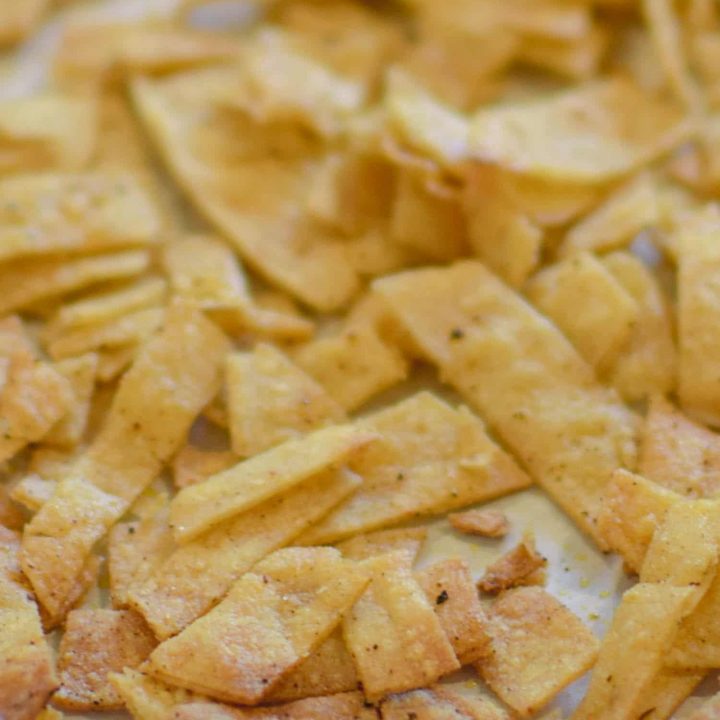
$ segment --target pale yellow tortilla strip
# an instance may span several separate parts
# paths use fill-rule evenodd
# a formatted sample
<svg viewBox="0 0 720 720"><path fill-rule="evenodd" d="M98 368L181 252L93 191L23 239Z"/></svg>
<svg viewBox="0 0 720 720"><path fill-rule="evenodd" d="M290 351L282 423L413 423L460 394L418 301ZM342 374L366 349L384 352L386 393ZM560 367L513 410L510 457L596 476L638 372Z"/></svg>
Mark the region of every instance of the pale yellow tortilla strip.
<svg viewBox="0 0 720 720"><path fill-rule="evenodd" d="M615 468L635 465L636 417L624 407L614 392L598 385L592 372L559 331L477 262L463 262L447 268L411 271L375 282L373 287L424 354L440 368L443 379L458 389L476 408L541 485L582 529L601 542L595 524L606 484Z"/></svg>
<svg viewBox="0 0 720 720"><path fill-rule="evenodd" d="M679 253L677 284L678 347L679 351L678 380L678 394L681 406L691 417L710 425L720 425L720 391L717 380L717 373L712 360L718 350L716 335L713 330L720 308L720 293L717 286L717 278L720 271L720 213L712 206L708 206L705 210L690 219L681 227L678 241Z"/></svg>
<svg viewBox="0 0 720 720"><path fill-rule="evenodd" d="M390 693L415 689L433 683L439 678L459 668L460 664L429 601L412 575L408 556L403 552L393 552L365 562L372 563L373 578L369 587L343 619L343 635L356 666L366 696L371 700L377 700Z"/></svg>
<svg viewBox="0 0 720 720"><path fill-rule="evenodd" d="M40 21L49 4L48 0L28 0L19 4L11 0L2 0L0 7L0 46L12 45L24 39L36 26Z"/></svg>
<svg viewBox="0 0 720 720"><path fill-rule="evenodd" d="M10 496L12 500L28 509L32 512L36 512L46 502L52 497L57 483L53 480L47 480L34 473L31 473L23 477L12 489ZM9 522L3 522L0 517L0 523L12 529L21 529L25 521L23 516L19 525L15 526Z"/></svg>
<svg viewBox="0 0 720 720"><path fill-rule="evenodd" d="M199 483L237 464L239 459L231 450L206 450L190 444L186 444L175 457L172 463L173 479L175 487L179 490L187 486Z"/></svg>
<svg viewBox="0 0 720 720"><path fill-rule="evenodd" d="M529 300L561 329L589 364L604 376L617 359L622 349L630 339L640 317L640 307L634 298L593 254L582 252L544 268L529 280L525 287L525 292Z"/></svg>
<svg viewBox="0 0 720 720"><path fill-rule="evenodd" d="M140 616L129 610L89 609L78 609L69 612L65 625L65 630L59 646L58 668L60 687L53 696L53 702L64 709L90 711L124 708L123 700L107 679L108 672L121 672L125 667L134 668L146 659L157 643L154 637Z"/></svg>
<svg viewBox="0 0 720 720"><path fill-rule="evenodd" d="M606 715L621 720L638 718L634 711L660 671L677 632L677 626L692 606L695 590L689 587L676 587L669 584L641 583L627 591L624 595L602 644L586 695L572 716L572 720L589 720Z"/></svg>
<svg viewBox="0 0 720 720"><path fill-rule="evenodd" d="M241 457L250 457L288 440L302 436L325 425L341 422L346 418L344 411L319 383L309 376L278 348L265 343L258 343L252 351L229 355L226 362L226 386L231 444L234 452Z"/></svg>
<svg viewBox="0 0 720 720"><path fill-rule="evenodd" d="M307 479L329 468L349 462L353 455L377 437L371 430L347 424L322 428L306 436L288 441L240 463L204 481L181 490L171 503L171 521L176 541L183 543L193 539L220 523L248 510L273 497L281 494Z"/></svg>
<svg viewBox="0 0 720 720"><path fill-rule="evenodd" d="M397 551L403 551L409 555L411 562L415 561L427 537L427 529L423 527L413 527L390 530L383 530L371 533L355 536L339 543L335 546L347 557L357 560L362 560L386 553Z"/></svg>
<svg viewBox="0 0 720 720"><path fill-rule="evenodd" d="M651 399L641 435L638 471L650 480L681 495L692 497L712 497L720 493L720 436L690 419L663 397L658 394Z"/></svg>
<svg viewBox="0 0 720 720"><path fill-rule="evenodd" d="M527 487L531 481L514 460L489 438L481 421L466 408L455 408L431 393L423 391L359 421L356 426L381 437L350 465L365 480L359 491L299 539L299 543L308 545L334 542L355 534L381 528L425 515L431 515L496 497Z"/></svg>
<svg viewBox="0 0 720 720"><path fill-rule="evenodd" d="M642 697L633 710L632 717L644 718L646 720L666 720L673 717L675 711L693 692L703 679L705 673L694 671L685 672L662 669L645 690Z"/></svg>
<svg viewBox="0 0 720 720"><path fill-rule="evenodd" d="M228 348L227 340L217 328L193 308L178 304L169 309L166 324L162 332L146 344L130 370L125 374L101 429L89 447L69 469L66 477L60 482L52 499L41 508L24 530L22 558L24 572L29 577L42 604L52 616L62 615L67 608L67 598L71 595L75 576L85 563L95 542L101 539L151 481L184 440L192 422L216 392L219 384L221 363Z"/></svg>
<svg viewBox="0 0 720 720"><path fill-rule="evenodd" d="M102 351L98 354L98 363L97 376L100 383L111 383L122 375L130 366L137 356L139 349L138 345L130 345L128 346L122 346L112 350Z"/></svg>
<svg viewBox="0 0 720 720"><path fill-rule="evenodd" d="M34 717L44 706L50 694L58 685L50 649L44 637L36 604L24 580L19 563L20 540L16 534L0 526L0 657L4 658L0 671L0 715L9 718Z"/></svg>
<svg viewBox="0 0 720 720"><path fill-rule="evenodd" d="M330 548L292 548L275 552L238 580L222 602L175 637L165 641L150 655L149 668L151 672L172 683L228 701L246 704L257 704L275 682L285 673L307 657L334 629L370 581L370 572L361 565L343 558L338 551Z"/></svg>
<svg viewBox="0 0 720 720"><path fill-rule="evenodd" d="M3 483L0 487L0 525L10 530L20 531L26 519L24 514L20 506L24 504L20 499L15 497L14 493L15 487L12 491Z"/></svg>
<svg viewBox="0 0 720 720"><path fill-rule="evenodd" d="M129 605L142 613L158 638L166 638L180 631L222 599L234 581L266 555L288 544L297 536L358 488L360 479L346 471L328 471L308 480L292 490L224 523L202 536L176 549L151 575L144 583L132 589L129 595Z"/></svg>
<svg viewBox="0 0 720 720"><path fill-rule="evenodd" d="M526 717L538 711L564 688L587 671L595 662L599 643L590 630L570 611L542 588L528 587L509 591L501 595L489 609L487 630L491 641L490 651L476 666L481 677L504 702L522 717Z"/></svg>

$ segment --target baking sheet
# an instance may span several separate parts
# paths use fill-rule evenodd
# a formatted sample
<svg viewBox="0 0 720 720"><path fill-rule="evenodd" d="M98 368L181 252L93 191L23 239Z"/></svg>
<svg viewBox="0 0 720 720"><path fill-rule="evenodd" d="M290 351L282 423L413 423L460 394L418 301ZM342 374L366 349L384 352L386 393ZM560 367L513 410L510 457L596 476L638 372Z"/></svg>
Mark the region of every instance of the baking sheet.
<svg viewBox="0 0 720 720"><path fill-rule="evenodd" d="M599 637L603 635L623 591L631 584L623 573L620 558L601 554L539 489L533 489L484 505L504 510L511 521L512 531L503 541L468 538L452 531L445 520L431 523L428 540L418 562L419 568L441 558L462 557L468 562L475 576L479 576L487 564L515 545L527 529L534 532L538 548L549 560L547 589L585 621ZM63 24L74 18L128 20L144 17L162 18L173 12L179 0L98 0L72 6L51 20L27 43L11 56L0 59L0 100L15 98L40 90L47 84L49 60L57 46ZM249 14L238 3L220 2L217 6L193 12L193 23L207 27L228 27L229 23L241 25ZM565 714L572 711L582 696L588 680L587 676L575 683L555 699L546 711L560 709ZM718 676L712 673L695 694L704 697L717 691ZM67 715L71 718L102 718L117 720L129 718L125 713ZM675 716L680 719L698 700L691 698ZM401 393L396 388L393 397Z"/></svg>

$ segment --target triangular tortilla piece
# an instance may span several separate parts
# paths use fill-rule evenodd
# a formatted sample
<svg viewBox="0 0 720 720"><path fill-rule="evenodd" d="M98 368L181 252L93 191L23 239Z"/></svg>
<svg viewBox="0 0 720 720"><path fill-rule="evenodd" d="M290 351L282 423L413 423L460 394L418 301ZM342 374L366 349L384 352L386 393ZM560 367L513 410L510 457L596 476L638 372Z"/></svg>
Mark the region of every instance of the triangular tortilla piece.
<svg viewBox="0 0 720 720"><path fill-rule="evenodd" d="M365 479L359 492L299 539L303 545L331 542L424 515L431 515L496 497L527 487L531 481L513 459L489 438L481 421L466 408L456 409L429 392L420 392L412 397L358 421L358 426L381 435L351 467Z"/></svg>
<svg viewBox="0 0 720 720"><path fill-rule="evenodd" d="M627 409L614 392L598 384L589 366L576 352L559 330L478 262L466 261L447 267L410 271L376 281L372 286L426 357L440 367L441 376L469 400L536 479L582 529L602 543L595 526L604 490L614 469L634 466L637 417Z"/></svg>
<svg viewBox="0 0 720 720"><path fill-rule="evenodd" d="M429 684L459 668L460 664L430 603L412 574L408 556L403 552L393 552L365 562L372 563L373 578L369 587L343 620L343 634L349 650L354 659L365 695L372 701L391 693L415 689Z"/></svg>
<svg viewBox="0 0 720 720"><path fill-rule="evenodd" d="M288 492L221 524L209 532L176 549L162 565L141 585L132 589L129 595L129 604L142 613L158 637L165 638L175 634L206 612L224 596L234 581L266 555L286 545L359 487L361 481L357 476L343 470L321 473Z"/></svg>
<svg viewBox="0 0 720 720"><path fill-rule="evenodd" d="M151 672L172 683L228 701L256 705L279 678L306 658L332 631L368 584L370 577L368 569L352 561L343 559L338 551L330 548L291 548L273 553L237 581L223 601L207 614L190 625L177 636L162 643L150 656L149 667Z"/></svg>
<svg viewBox="0 0 720 720"><path fill-rule="evenodd" d="M352 456L375 438L375 433L362 427L346 424L322 428L306 436L290 440L215 475L205 481L185 488L173 500L171 506L171 521L176 540L181 543L194 539L224 521L234 517L292 488L306 479L334 466L349 462Z"/></svg>
<svg viewBox="0 0 720 720"><path fill-rule="evenodd" d="M24 581L19 562L20 540L14 533L0 526L0 654L3 660L0 670L0 715L7 718L32 717L42 709L48 697L58 684L50 649L44 637L36 604Z"/></svg>
<svg viewBox="0 0 720 720"><path fill-rule="evenodd" d="M253 147L253 155L248 155L241 145L249 139L221 117L207 119L208 103L213 101L212 92L219 82L203 70L203 74L185 74L164 82L138 78L132 85L134 99L146 126L178 183L198 208L233 244L247 262L268 278L318 310L329 311L343 306L358 290L358 280L348 261L345 248L320 228L315 226L297 213L304 199L303 193L313 173L312 159L308 157L275 158L263 153L262 145ZM222 147L224 163L220 165L201 145L202 136ZM237 161L233 162L232 146L241 140ZM220 76L219 85L227 87L226 76Z"/></svg>
<svg viewBox="0 0 720 720"><path fill-rule="evenodd" d="M232 449L240 456L248 457L264 451L287 440L304 435L325 425L341 422L345 417L344 411L318 382L309 376L277 347L260 342L252 351L229 355L226 364L226 384Z"/></svg>

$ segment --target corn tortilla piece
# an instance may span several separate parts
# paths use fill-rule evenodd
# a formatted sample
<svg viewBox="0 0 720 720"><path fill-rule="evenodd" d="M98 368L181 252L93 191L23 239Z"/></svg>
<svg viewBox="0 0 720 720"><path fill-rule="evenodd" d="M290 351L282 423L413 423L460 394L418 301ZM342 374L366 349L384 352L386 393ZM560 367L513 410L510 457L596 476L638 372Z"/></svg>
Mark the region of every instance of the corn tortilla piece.
<svg viewBox="0 0 720 720"><path fill-rule="evenodd" d="M47 0L31 0L18 4L12 0L2 0L0 7L0 46L12 45L22 40L31 33L40 21L49 4Z"/></svg>
<svg viewBox="0 0 720 720"><path fill-rule="evenodd" d="M618 78L595 81L552 96L480 110L471 118L469 132L469 153L473 156L517 172L544 179L582 183L599 184L624 175L679 145L688 138L691 126L685 119L682 110L645 92L629 80ZM635 109L631 116L627 114L626 107Z"/></svg>
<svg viewBox="0 0 720 720"><path fill-rule="evenodd" d="M149 667L151 672L172 683L228 701L255 705L281 676L304 660L330 634L370 581L369 569L343 558L337 550L330 548L290 548L273 553L235 583L224 600L207 614L193 623L175 637L165 641L150 656Z"/></svg>
<svg viewBox="0 0 720 720"><path fill-rule="evenodd" d="M156 210L142 189L131 175L119 173L49 174L21 175L1 180L0 185L3 201L0 211L0 238L2 245L0 259L5 262L62 253L69 254L118 250L133 246L145 246L155 243L160 229Z"/></svg>
<svg viewBox="0 0 720 720"><path fill-rule="evenodd" d="M536 581L545 577L539 575L547 565L547 559L537 552L533 534L526 534L517 546L486 567L484 574L478 583L478 588L487 593L496 594L516 586L542 584Z"/></svg>
<svg viewBox="0 0 720 720"><path fill-rule="evenodd" d="M31 473L23 477L12 489L10 496L12 500L21 505L32 512L36 512L46 502L52 497L57 483L53 480L47 480L34 473ZM22 522L16 528L7 522L0 522L2 524L13 529L21 529L25 519L21 514Z"/></svg>
<svg viewBox="0 0 720 720"><path fill-rule="evenodd" d="M473 253L510 285L519 288L539 264L543 241L543 231L529 216L513 188L512 180L501 169L491 165L474 163L468 168L463 196L463 204L467 220L469 240Z"/></svg>
<svg viewBox="0 0 720 720"><path fill-rule="evenodd" d="M359 687L358 677L353 660L345 644L340 630L336 630L325 640L303 661L279 680L271 689L263 700L271 704L301 699L307 697L316 697L351 691Z"/></svg>
<svg viewBox="0 0 720 720"><path fill-rule="evenodd" d="M248 263L270 280L317 310L330 311L345 305L358 290L358 279L346 256L346 249L331 236L296 215L311 173L306 159L292 160L258 156L259 150L253 143L253 155L227 167L228 147L244 138L234 126L217 117L214 123L214 140L222 150L223 164L218 166L218 158L191 152L195 134L202 129L197 108L202 107L201 116L207 112L207 93L198 92L198 87L211 93L213 88L206 75L194 73L178 76L162 83L139 78L132 83L133 98L145 125L175 179L204 216L226 237ZM258 184L258 177L264 178L261 188Z"/></svg>
<svg viewBox="0 0 720 720"><path fill-rule="evenodd" d="M41 713L36 716L35 720L63 720L65 717L63 713L55 709L50 707L46 707Z"/></svg>
<svg viewBox="0 0 720 720"><path fill-rule="evenodd" d="M598 659L592 674L589 688L583 700L572 716L572 720L580 720L603 717L619 720L635 718L634 709L642 702L644 693L650 689L655 678L662 669L664 660L677 632L677 625L694 604L696 591L689 587L676 587L669 584L640 583L625 593L600 648Z"/></svg>
<svg viewBox="0 0 720 720"><path fill-rule="evenodd" d="M357 535L337 544L337 548L347 557L356 560L364 560L379 555L395 551L403 551L409 555L411 562L415 561L427 537L427 529L423 527L413 527L379 531L362 535Z"/></svg>
<svg viewBox="0 0 720 720"><path fill-rule="evenodd" d="M380 710L382 720L406 720L411 717L417 720L443 720L449 718L460 720L510 720L510 715L487 695L479 692L470 693L460 684L440 684L427 688L390 696L381 703Z"/></svg>
<svg viewBox="0 0 720 720"><path fill-rule="evenodd" d="M704 672L691 671L685 672L662 669L645 691L642 698L633 710L631 717L643 718L649 720L665 720L674 717L673 713L692 693L702 680L704 676Z"/></svg>
<svg viewBox="0 0 720 720"><path fill-rule="evenodd" d="M44 706L48 697L58 684L50 649L44 637L36 604L24 581L18 558L20 542L16 534L0 525L0 715L11 720L31 720Z"/></svg>
<svg viewBox="0 0 720 720"><path fill-rule="evenodd" d="M289 440L212 477L201 483L190 486L180 491L171 504L171 521L176 541L183 543L193 539L220 523L252 508L267 500L288 490L328 468L348 462L353 455L377 437L372 431L346 424L319 429L304 437Z"/></svg>
<svg viewBox="0 0 720 720"><path fill-rule="evenodd" d="M647 227L652 226L658 222L660 195L657 181L649 173L640 173L608 196L601 205L574 225L566 234L560 249L561 255L566 256L579 252L603 252L624 247L630 243L637 234Z"/></svg>
<svg viewBox="0 0 720 720"><path fill-rule="evenodd" d="M502 511L494 509L484 509L480 508L456 513L449 513L448 519L452 527L462 533L489 538L501 538L506 536L510 528L508 519Z"/></svg>
<svg viewBox="0 0 720 720"><path fill-rule="evenodd" d="M11 492L5 484L0 484L0 525L10 530L21 530L25 522L25 517L20 507L24 503L14 495L15 487Z"/></svg>
<svg viewBox="0 0 720 720"><path fill-rule="evenodd" d="M371 701L379 699L390 693L401 692L422 687L459 668L460 664L429 601L413 576L410 568L408 556L403 552L393 552L365 562L372 563L372 580L369 587L343 619L343 636L355 663L365 694Z"/></svg>
<svg viewBox="0 0 720 720"><path fill-rule="evenodd" d="M221 524L204 535L176 549L145 582L130 591L129 600L130 606L142 613L157 636L162 639L176 634L222 599L234 581L266 555L286 545L359 487L361 479L346 471L328 471L308 480L290 491Z"/></svg>
<svg viewBox="0 0 720 720"><path fill-rule="evenodd" d="M92 711L104 709L121 709L124 705L121 697L107 679L107 673L119 672L126 667L134 668L147 658L157 643L154 637L140 616L129 610L89 609L78 609L70 612L67 617L64 634L60 642L58 665L60 687L53 696L53 702L65 709Z"/></svg>
<svg viewBox="0 0 720 720"><path fill-rule="evenodd" d="M529 587L512 590L502 594L492 605L488 614L488 631L491 641L490 652L475 666L482 678L503 702L523 717L533 714L545 705L564 688L587 671L595 662L599 643L590 630L569 610L541 588Z"/></svg>
<svg viewBox="0 0 720 720"><path fill-rule="evenodd" d="M0 267L0 314L26 308L34 302L58 297L103 282L122 279L139 275L148 268L150 260L148 253L144 250L131 250L127 251L70 259L49 258L45 259L23 259L5 264Z"/></svg>
<svg viewBox="0 0 720 720"><path fill-rule="evenodd" d="M189 444L183 447L173 460L172 465L174 485L179 490L206 480L210 477L227 469L237 464L239 459L231 450L205 450Z"/></svg>
<svg viewBox="0 0 720 720"><path fill-rule="evenodd" d="M548 493L583 530L602 543L595 526L605 487L616 467L634 467L636 420L613 393L597 384L590 369L559 331L477 262L463 262L447 268L411 271L375 282L373 287L427 358L439 365L443 377L470 401Z"/></svg>
<svg viewBox="0 0 720 720"><path fill-rule="evenodd" d="M641 437L639 461L639 472L649 479L681 495L692 497L712 497L720 492L720 436L687 417L660 394L651 398Z"/></svg>
<svg viewBox="0 0 720 720"><path fill-rule="evenodd" d="M81 299L63 305L48 325L54 332L65 331L88 325L97 325L114 320L133 312L162 304L166 296L167 285L164 279L158 276L150 275L116 289L82 297Z"/></svg>
<svg viewBox="0 0 720 720"><path fill-rule="evenodd" d="M708 206L704 211L684 223L680 231L677 287L678 299L677 303L679 360L678 394L681 406L688 415L708 425L720 425L720 390L717 386L717 374L711 359L717 351L717 342L712 328L720 307L719 291L716 286L720 265L719 241L720 235L720 213L712 206Z"/></svg>
<svg viewBox="0 0 720 720"><path fill-rule="evenodd" d="M345 419L345 413L338 403L330 397L324 388L302 370L280 350L266 343L259 343L249 352L229 355L226 361L226 381L232 450L241 457L249 457L326 425L341 422Z"/></svg>
<svg viewBox="0 0 720 720"><path fill-rule="evenodd" d="M0 103L0 173L55 169L69 171L80 171L88 162L95 148L97 137L97 113L94 100L51 92L47 92Z"/></svg>
<svg viewBox="0 0 720 720"><path fill-rule="evenodd" d="M125 374L101 429L89 447L70 468L66 477L60 482L52 499L41 508L24 530L22 563L43 607L54 617L67 611L67 600L74 586L74 577L85 563L94 544L101 539L157 474L162 466L178 449L196 416L216 392L219 384L221 362L228 347L225 336L196 310L180 303L170 307L164 329L146 344L130 370Z"/></svg>
<svg viewBox="0 0 720 720"><path fill-rule="evenodd" d="M529 300L561 329L586 360L603 376L614 363L632 335L640 316L640 308L635 300L596 257L588 253L580 253L541 270L525 285L525 292Z"/></svg>
<svg viewBox="0 0 720 720"><path fill-rule="evenodd" d="M84 326L61 333L56 337L48 339L46 346L49 355L57 361L89 352L113 350L131 345L139 345L151 337L161 326L165 317L165 309L161 307L152 307L136 311L105 323Z"/></svg>
<svg viewBox="0 0 720 720"><path fill-rule="evenodd" d="M408 364L396 348L386 343L372 327L357 325L345 327L335 336L317 338L301 346L292 356L298 365L322 385L335 400L348 412L357 409L375 395L405 379L408 373Z"/></svg>
<svg viewBox="0 0 720 720"><path fill-rule="evenodd" d="M135 359L139 351L139 347L135 345L130 345L111 350L101 351L98 355L98 362L97 377L99 382L104 383L110 383L121 376L131 365Z"/></svg>
<svg viewBox="0 0 720 720"><path fill-rule="evenodd" d="M480 419L464 407L455 408L429 392L422 391L407 399L364 418L357 423L358 428L381 436L350 465L364 480L360 490L299 539L297 543L310 545L331 542L419 517L436 514L526 488L531 481L514 460L489 438Z"/></svg>
<svg viewBox="0 0 720 720"><path fill-rule="evenodd" d="M639 259L626 252L616 252L603 257L602 263L638 304L639 312L637 321L627 344L623 347L610 372L609 380L627 402L637 402L657 393L667 393L674 389L677 372L677 359L670 307L656 277Z"/></svg>
<svg viewBox="0 0 720 720"><path fill-rule="evenodd" d="M416 578L434 609L460 663L466 665L477 661L485 655L489 648L489 638L487 634L487 619L470 573L470 569L465 561L457 559L448 559L436 563L416 573Z"/></svg>

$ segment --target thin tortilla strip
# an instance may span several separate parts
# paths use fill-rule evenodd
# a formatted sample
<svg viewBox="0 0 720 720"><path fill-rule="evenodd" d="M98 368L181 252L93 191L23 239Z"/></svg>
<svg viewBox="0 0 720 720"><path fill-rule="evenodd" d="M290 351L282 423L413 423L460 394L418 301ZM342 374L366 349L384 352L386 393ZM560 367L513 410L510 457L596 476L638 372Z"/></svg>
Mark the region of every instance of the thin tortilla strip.
<svg viewBox="0 0 720 720"><path fill-rule="evenodd" d="M397 551L404 551L410 556L411 562L415 561L427 536L427 529L423 527L413 527L391 530L385 530L362 535L358 535L337 544L337 548L347 557L357 560L362 560L386 553Z"/></svg>

